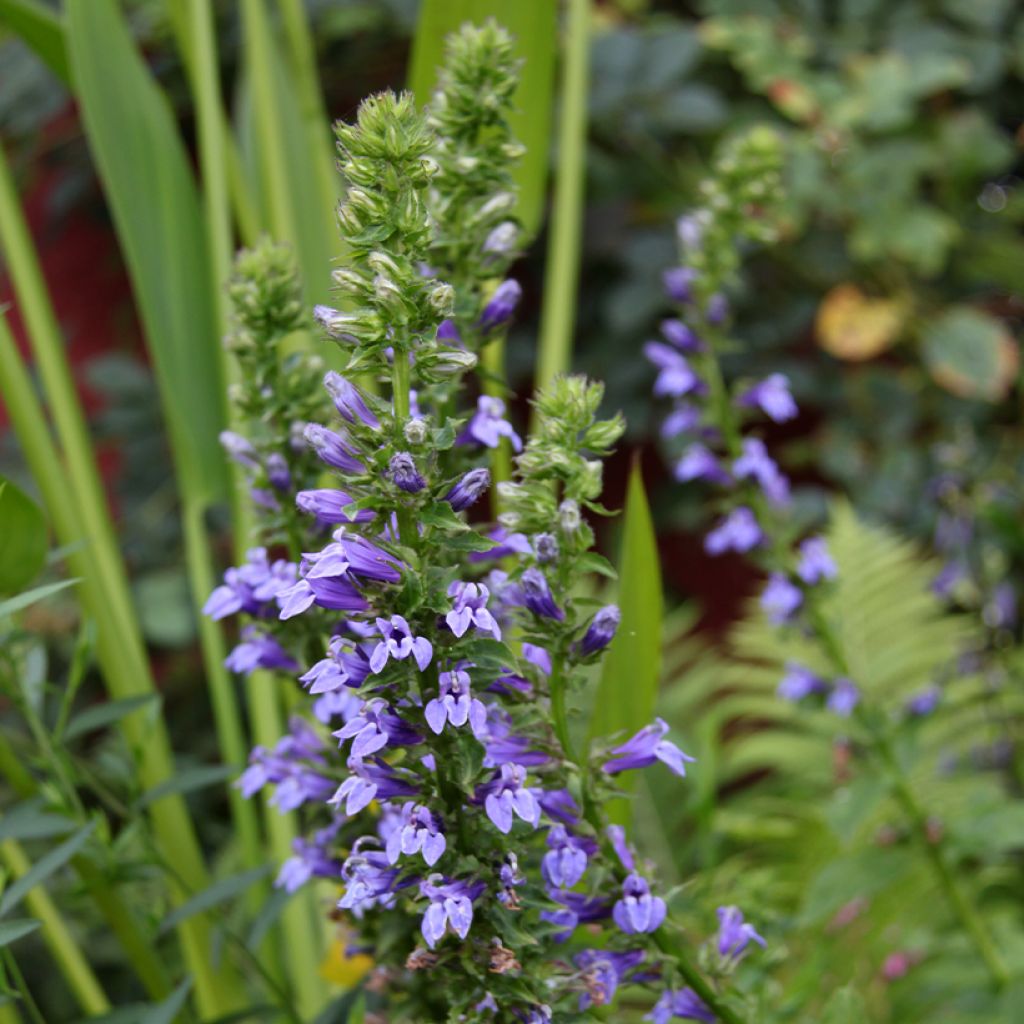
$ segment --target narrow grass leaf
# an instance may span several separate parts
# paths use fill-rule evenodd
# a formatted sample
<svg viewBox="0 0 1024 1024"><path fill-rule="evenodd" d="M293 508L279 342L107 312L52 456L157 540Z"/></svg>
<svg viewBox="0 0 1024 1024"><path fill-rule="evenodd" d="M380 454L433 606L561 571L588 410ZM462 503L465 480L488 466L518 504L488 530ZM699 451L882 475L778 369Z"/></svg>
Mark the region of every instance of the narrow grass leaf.
<svg viewBox="0 0 1024 1024"><path fill-rule="evenodd" d="M270 871L270 866L266 865L230 876L215 883L183 903L164 919L159 928L160 935L166 933L188 918L234 898L243 893L253 884L266 876Z"/></svg>
<svg viewBox="0 0 1024 1024"><path fill-rule="evenodd" d="M18 804L0 820L0 841L10 839L21 840L45 838L66 834L74 829L76 823L65 816L42 811L42 800L35 798Z"/></svg>
<svg viewBox="0 0 1024 1024"><path fill-rule="evenodd" d="M14 594L29 584L40 572L45 562L47 543L47 524L41 510L23 491L10 481L0 477L0 593Z"/></svg>
<svg viewBox="0 0 1024 1024"><path fill-rule="evenodd" d="M40 921L33 919L16 919L8 921L0 921L0 949L37 930L41 925Z"/></svg>
<svg viewBox="0 0 1024 1024"><path fill-rule="evenodd" d="M136 805L138 809L143 809L151 803L172 794L183 794L224 782L238 773L238 768L230 765L199 765L179 772L175 777L164 782L142 794Z"/></svg>
<svg viewBox="0 0 1024 1024"><path fill-rule="evenodd" d="M168 102L154 82L132 40L123 17L113 0L69 0L67 5L69 50L75 84L91 149L110 205L153 357L180 485L193 499L216 500L227 494L227 466L216 440L223 424L223 389L218 352L219 341L210 266L198 192Z"/></svg>
<svg viewBox="0 0 1024 1024"><path fill-rule="evenodd" d="M550 0L519 0L515 4L502 0L423 0L412 46L408 84L420 104L426 104L436 85L438 69L443 62L445 38L467 21L479 24L492 16L514 36L515 54L525 62L515 98L516 108L510 120L514 134L527 148L527 154L513 172L519 191L519 215L528 234L532 236L538 231L544 207L547 186L558 33L557 21L558 5Z"/></svg>
<svg viewBox="0 0 1024 1024"><path fill-rule="evenodd" d="M41 857L28 871L9 886L0 898L0 916L6 914L24 898L26 894L61 868L81 849L91 836L95 828L94 823L90 823L70 838Z"/></svg>
<svg viewBox="0 0 1024 1024"><path fill-rule="evenodd" d="M35 0L0 0L0 22L21 38L24 43L30 48L65 85L71 86L71 72L68 59L63 20L54 11Z"/></svg>
<svg viewBox="0 0 1024 1024"><path fill-rule="evenodd" d="M0 603L0 617L10 615L63 590L78 583L79 579L69 579L39 586L8 599Z"/></svg>
<svg viewBox="0 0 1024 1024"><path fill-rule="evenodd" d="M183 980L167 999L145 1012L139 1019L139 1024L172 1024L185 1003L192 988L193 983L190 977Z"/></svg>
<svg viewBox="0 0 1024 1024"><path fill-rule="evenodd" d="M110 701L90 707L72 718L68 724L63 737L66 740L74 739L93 731L106 727L126 717L130 714L158 700L158 694L148 694Z"/></svg>

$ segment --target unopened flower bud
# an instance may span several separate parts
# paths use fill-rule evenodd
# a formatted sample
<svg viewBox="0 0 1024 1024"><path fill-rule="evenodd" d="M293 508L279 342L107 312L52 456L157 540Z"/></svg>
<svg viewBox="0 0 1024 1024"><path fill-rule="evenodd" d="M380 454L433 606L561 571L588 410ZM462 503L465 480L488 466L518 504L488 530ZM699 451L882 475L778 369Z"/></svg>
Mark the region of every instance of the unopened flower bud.
<svg viewBox="0 0 1024 1024"><path fill-rule="evenodd" d="M410 445L417 446L421 445L427 440L427 424L422 418L416 417L408 421L403 428L403 433L406 440Z"/></svg>
<svg viewBox="0 0 1024 1024"><path fill-rule="evenodd" d="M559 519L562 530L568 533L572 533L579 529L581 522L581 517L578 503L572 499L566 499L559 506Z"/></svg>

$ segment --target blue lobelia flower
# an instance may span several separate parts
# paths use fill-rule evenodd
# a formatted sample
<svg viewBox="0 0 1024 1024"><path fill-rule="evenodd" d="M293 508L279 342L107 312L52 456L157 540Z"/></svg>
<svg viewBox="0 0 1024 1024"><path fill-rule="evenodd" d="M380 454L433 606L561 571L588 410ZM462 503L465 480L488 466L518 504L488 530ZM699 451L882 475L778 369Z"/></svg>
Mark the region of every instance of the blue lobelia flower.
<svg viewBox="0 0 1024 1024"><path fill-rule="evenodd" d="M456 637L462 637L471 625L481 632L491 635L496 640L502 639L500 626L486 606L491 594L486 584L454 581L448 586L447 595L453 599L453 608L445 616L446 623Z"/></svg>
<svg viewBox="0 0 1024 1024"><path fill-rule="evenodd" d="M454 511L462 511L474 504L490 487L491 477L489 470L485 468L478 468L469 471L453 486L445 496L444 500L448 502Z"/></svg>
<svg viewBox="0 0 1024 1024"><path fill-rule="evenodd" d="M381 638L374 648L370 658L370 669L373 674L380 674L390 658L402 660L412 656L420 670L424 671L432 659L433 647L430 641L424 637L414 636L408 623L401 615L393 615L389 619L377 618L376 622Z"/></svg>
<svg viewBox="0 0 1024 1024"><path fill-rule="evenodd" d="M718 555L730 550L742 553L747 552L763 542L764 536L753 512L747 506L739 506L731 512L706 536L704 546L706 551L712 555Z"/></svg>
<svg viewBox="0 0 1024 1024"><path fill-rule="evenodd" d="M358 523L367 522L373 519L376 513L369 509L349 510L354 499L342 490L330 488L302 490L296 494L296 506L302 511L317 518L320 522L330 524Z"/></svg>
<svg viewBox="0 0 1024 1024"><path fill-rule="evenodd" d="M686 777L685 762L693 763L696 759L684 753L674 744L664 738L669 729L667 723L658 717L655 722L638 731L631 739L610 751L615 757L604 764L604 771L613 774L626 770L637 769L651 765L660 760L680 777Z"/></svg>
<svg viewBox="0 0 1024 1024"><path fill-rule="evenodd" d="M394 454L389 461L388 475L397 488L408 493L417 493L426 487L426 480L419 472L412 454L408 452L402 451Z"/></svg>
<svg viewBox="0 0 1024 1024"><path fill-rule="evenodd" d="M836 578L837 570L835 563L830 554L825 538L818 536L806 538L799 546L800 556L796 572L803 582L809 585L813 585L824 580L830 580Z"/></svg>
<svg viewBox="0 0 1024 1024"><path fill-rule="evenodd" d="M544 574L538 568L530 568L523 573L520 580L521 595L522 603L528 610L541 617L551 618L560 621L564 620L564 613L555 602Z"/></svg>
<svg viewBox="0 0 1024 1024"><path fill-rule="evenodd" d="M704 345L694 331L682 321L676 318L662 320L660 327L661 332L667 341L681 351L690 353L703 351Z"/></svg>
<svg viewBox="0 0 1024 1024"><path fill-rule="evenodd" d="M464 666L439 674L439 696L429 701L424 708L424 716L434 734L440 734L447 722L457 728L469 723L474 735L483 742L486 738L487 712L485 705L471 694L469 674Z"/></svg>
<svg viewBox="0 0 1024 1024"><path fill-rule="evenodd" d="M641 963L645 953L641 950L618 952L606 949L584 949L574 957L574 962L582 970L582 979L585 989L580 995L578 1010L583 1011L592 1006L606 1005L612 1001L618 986L625 978L628 972Z"/></svg>
<svg viewBox="0 0 1024 1024"><path fill-rule="evenodd" d="M750 408L758 408L771 419L777 423L787 422L798 414L798 408L790 392L788 378L782 373L774 373L745 391L738 399L738 405Z"/></svg>
<svg viewBox="0 0 1024 1024"><path fill-rule="evenodd" d="M786 671L777 688L777 694L784 699L795 702L799 701L813 693L822 692L825 688L824 681L815 674L805 667L790 660L786 665Z"/></svg>
<svg viewBox="0 0 1024 1024"><path fill-rule="evenodd" d="M224 573L223 583L212 592L203 609L204 614L215 620L240 612L263 617L270 615L278 598L296 582L299 568L293 563L281 559L270 562L265 548L257 547L246 552L246 562L238 567L229 569Z"/></svg>
<svg viewBox="0 0 1024 1024"><path fill-rule="evenodd" d="M332 534L334 540L319 552L303 555L308 564L304 575L307 580L327 579L348 575L358 577L364 581L395 583L401 582L402 562L369 540L341 526Z"/></svg>
<svg viewBox="0 0 1024 1024"><path fill-rule="evenodd" d="M501 765L499 776L482 788L486 791L485 808L488 817L500 832L507 834L512 830L513 814L535 828L539 825L541 808L532 790L526 786L526 769L520 764L507 762Z"/></svg>
<svg viewBox="0 0 1024 1024"><path fill-rule="evenodd" d="M588 627L580 644L580 652L583 657L588 657L604 649L615 636L621 622L621 614L618 606L611 604L602 608L595 614Z"/></svg>
<svg viewBox="0 0 1024 1024"><path fill-rule="evenodd" d="M515 279L506 279L497 287L482 311L479 321L480 328L484 331L490 331L508 322L514 314L522 295L522 288Z"/></svg>
<svg viewBox="0 0 1024 1024"><path fill-rule="evenodd" d="M331 806L341 808L343 803L345 814L350 817L356 814L376 799L382 801L399 797L415 796L419 792L416 776L403 770L394 768L376 757L366 761L357 757L350 757L347 763L350 774L338 787L328 801Z"/></svg>
<svg viewBox="0 0 1024 1024"><path fill-rule="evenodd" d="M319 458L328 465L351 474L361 474L365 472L365 467L358 459L355 451L344 436L318 424L310 423L304 428L304 436Z"/></svg>
<svg viewBox="0 0 1024 1024"><path fill-rule="evenodd" d="M548 885L557 889L568 889L577 884L585 872L588 862L588 856L596 853L596 844L591 840L585 840L572 835L562 824L555 824L550 829L547 836L548 849L543 858L541 868L543 876Z"/></svg>
<svg viewBox="0 0 1024 1024"><path fill-rule="evenodd" d="M643 346L644 355L659 370L652 392L657 396L682 397L698 389L701 385L701 380L692 369L684 356L674 348L659 342L650 341Z"/></svg>
<svg viewBox="0 0 1024 1024"><path fill-rule="evenodd" d="M651 895L648 882L636 872L631 872L623 882L621 898L614 904L612 912L613 919L618 927L627 934L651 933L657 930L663 922L667 913L665 901L659 897Z"/></svg>
<svg viewBox="0 0 1024 1024"><path fill-rule="evenodd" d="M441 822L425 805L408 802L402 806L400 821L388 836L385 847L386 856L391 864L395 864L401 855L412 856L420 852L426 864L432 867L440 858L446 850L446 839L441 827Z"/></svg>
<svg viewBox="0 0 1024 1024"><path fill-rule="evenodd" d="M334 371L328 371L324 378L324 385L340 415L349 423L353 425L361 423L374 430L380 429L380 422L370 409L361 391L345 377Z"/></svg>
<svg viewBox="0 0 1024 1024"><path fill-rule="evenodd" d="M755 479L772 505L785 506L789 501L789 482L769 455L763 441L757 438L745 438L742 443L742 455L733 462L733 471L738 479Z"/></svg>
<svg viewBox="0 0 1024 1024"><path fill-rule="evenodd" d="M352 740L351 755L358 758L364 758L388 746L409 746L422 742L423 736L394 712L384 698L372 698L364 703L360 713L351 718L342 728L332 733L342 744L347 740Z"/></svg>
<svg viewBox="0 0 1024 1024"><path fill-rule="evenodd" d="M230 670L241 675L248 675L258 669L280 669L292 672L297 671L299 667L298 663L280 644L274 637L251 625L246 625L241 632L241 641L230 653L223 663Z"/></svg>
<svg viewBox="0 0 1024 1024"><path fill-rule="evenodd" d="M742 913L736 906L723 906L716 909L719 920L719 929L717 945L718 953L723 959L734 963L742 957L751 940L766 948L766 942L750 923L745 921Z"/></svg>
<svg viewBox="0 0 1024 1024"><path fill-rule="evenodd" d="M698 276L696 270L690 267L675 267L663 271L662 278L664 290L667 296L675 302L684 303L689 302L692 297L692 285Z"/></svg>
<svg viewBox="0 0 1024 1024"><path fill-rule="evenodd" d="M760 603L770 623L774 625L780 625L790 622L803 602L803 592L784 575L780 573L772 573L760 597Z"/></svg>
<svg viewBox="0 0 1024 1024"><path fill-rule="evenodd" d="M701 411L695 406L684 403L678 403L665 419L662 424L660 433L663 438L670 439L692 430L699 426L701 419Z"/></svg>
<svg viewBox="0 0 1024 1024"><path fill-rule="evenodd" d="M703 444L696 442L688 447L673 467L673 477L682 484L699 478L713 483L726 484L731 482L731 476L722 466L718 458Z"/></svg>
<svg viewBox="0 0 1024 1024"><path fill-rule="evenodd" d="M673 1018L703 1022L703 1024L715 1024L716 1017L691 988L686 988L679 990L668 990L663 993L649 1015L645 1019L650 1020L657 1024L667 1024Z"/></svg>
<svg viewBox="0 0 1024 1024"><path fill-rule="evenodd" d="M329 643L326 657L318 661L299 678L300 682L308 686L311 694L316 695L336 690L343 686L360 687L370 673L369 658L364 648L348 638L334 635Z"/></svg>
<svg viewBox="0 0 1024 1024"><path fill-rule="evenodd" d="M851 680L842 677L835 680L833 688L826 701L827 708L841 717L850 717L860 700L860 690Z"/></svg>
<svg viewBox="0 0 1024 1024"><path fill-rule="evenodd" d="M475 442L491 449L497 448L502 437L508 438L514 451L518 452L522 450L522 442L519 435L505 418L506 407L503 400L495 396L481 395L477 401L477 409L459 438L459 443Z"/></svg>
<svg viewBox="0 0 1024 1024"><path fill-rule="evenodd" d="M484 891L485 885L479 882L447 881L439 874L433 874L420 883L420 893L431 901L421 923L421 931L429 948L433 949L443 938L448 927L463 941L467 937L473 920L473 901Z"/></svg>

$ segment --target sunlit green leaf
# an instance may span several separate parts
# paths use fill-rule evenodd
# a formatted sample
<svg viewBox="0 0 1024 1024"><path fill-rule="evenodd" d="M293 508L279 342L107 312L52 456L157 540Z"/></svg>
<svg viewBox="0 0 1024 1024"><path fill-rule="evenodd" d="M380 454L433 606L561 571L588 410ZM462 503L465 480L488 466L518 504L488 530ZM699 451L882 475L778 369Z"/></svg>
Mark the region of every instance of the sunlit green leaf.
<svg viewBox="0 0 1024 1024"><path fill-rule="evenodd" d="M38 575L45 561L47 542L47 526L42 511L23 491L10 481L0 477L0 593L9 594L16 593L26 586Z"/></svg>

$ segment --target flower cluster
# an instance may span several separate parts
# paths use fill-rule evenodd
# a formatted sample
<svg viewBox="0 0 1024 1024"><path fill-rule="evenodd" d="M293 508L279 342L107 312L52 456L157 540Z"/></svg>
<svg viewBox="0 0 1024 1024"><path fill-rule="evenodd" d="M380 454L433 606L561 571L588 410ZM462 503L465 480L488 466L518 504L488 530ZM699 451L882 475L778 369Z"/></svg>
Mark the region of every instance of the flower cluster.
<svg viewBox="0 0 1024 1024"><path fill-rule="evenodd" d="M262 545L211 595L210 615L244 615L246 636L231 657L236 667L263 664L295 678L312 699L273 749L257 748L239 784L248 796L268 785L280 810L300 810L310 827L280 871L277 884L291 892L312 878L333 879L342 889L338 907L358 923L358 945L375 959L371 1004L392 1020L577 1021L627 983L657 986L655 1017L728 1014L713 984L675 948L667 898L624 834L604 814L620 773L660 763L682 778L691 759L669 739L664 721L583 750L575 743L568 698L613 640L620 621L619 608L584 596L594 559L588 512L601 511L602 461L623 432L622 418L597 419L603 388L581 377L560 377L536 397L537 429L523 444L494 398L467 403L465 377L476 361L465 337L508 321L517 291L505 284L486 300L476 285L513 252L505 226L477 213L484 244L463 247L444 233L471 211L489 186L503 186L513 146L501 133L513 75L508 37L491 25L459 33L429 123L407 97L381 93L362 104L355 124L336 129L349 192L339 215L351 261L334 272L347 311L318 307L316 318L348 363L326 377L327 412L293 430L303 462L286 458L293 509L260 525ZM518 450L513 477L497 486L501 515L491 524L478 519L493 488L487 461L502 437ZM717 946L731 965L759 935L723 907ZM476 193L465 195L449 163L475 175ZM475 134L462 132L470 117L482 118Z"/></svg>

